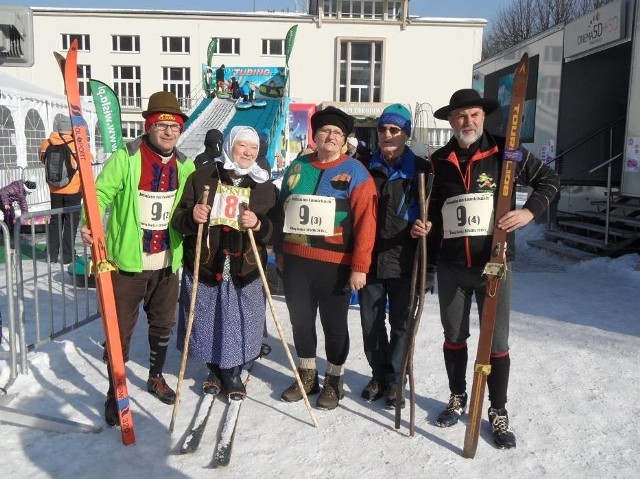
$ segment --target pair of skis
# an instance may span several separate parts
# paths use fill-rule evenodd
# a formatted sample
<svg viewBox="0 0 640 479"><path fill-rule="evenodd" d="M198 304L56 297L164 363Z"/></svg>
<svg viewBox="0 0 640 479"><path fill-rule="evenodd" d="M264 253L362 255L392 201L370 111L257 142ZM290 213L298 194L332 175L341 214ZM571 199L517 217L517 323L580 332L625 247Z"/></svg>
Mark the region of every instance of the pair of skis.
<svg viewBox="0 0 640 479"><path fill-rule="evenodd" d="M229 400L223 418L222 427L212 459L211 466L215 468L225 467L229 465L241 407L245 400ZM207 424L217 396L213 394L207 394L205 398L201 404L194 422L195 426L184 439L181 447L180 452L184 454L194 453L198 450ZM251 374L255 361L254 359L247 370L247 375L244 381L245 387L251 378ZM268 345L263 344L261 350L260 357L266 356L270 353L271 349Z"/></svg>

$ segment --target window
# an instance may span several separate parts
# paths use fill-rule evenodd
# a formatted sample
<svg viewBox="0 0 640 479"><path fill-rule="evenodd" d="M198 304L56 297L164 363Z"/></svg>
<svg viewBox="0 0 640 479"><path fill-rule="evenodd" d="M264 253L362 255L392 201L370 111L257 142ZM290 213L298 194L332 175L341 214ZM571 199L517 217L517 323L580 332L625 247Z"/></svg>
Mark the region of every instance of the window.
<svg viewBox="0 0 640 479"><path fill-rule="evenodd" d="M342 5L341 17L345 18L362 18L363 9L362 0L343 0Z"/></svg>
<svg viewBox="0 0 640 479"><path fill-rule="evenodd" d="M225 54L240 55L240 38L219 38L216 54Z"/></svg>
<svg viewBox="0 0 640 479"><path fill-rule="evenodd" d="M546 46L544 50L544 61L548 62L561 63L562 59L563 50L562 52L562 46Z"/></svg>
<svg viewBox="0 0 640 479"><path fill-rule="evenodd" d="M78 70L78 74L79 92L81 96L87 96L91 95L89 80L91 77L91 65L77 65Z"/></svg>
<svg viewBox="0 0 640 479"><path fill-rule="evenodd" d="M104 144L102 138L102 137L98 123L97 125L96 123L94 131L95 151L96 151L95 160L97 162L103 162L107 157L106 153L103 148Z"/></svg>
<svg viewBox="0 0 640 479"><path fill-rule="evenodd" d="M382 61L383 41L368 42L344 40L340 41L339 87L339 102L381 102Z"/></svg>
<svg viewBox="0 0 640 479"><path fill-rule="evenodd" d="M121 124L123 138L128 140L133 139L143 134L143 121L122 121Z"/></svg>
<svg viewBox="0 0 640 479"><path fill-rule="evenodd" d="M402 0L388 0L387 7L387 12L386 19L388 20L401 19L402 15Z"/></svg>
<svg viewBox="0 0 640 479"><path fill-rule="evenodd" d="M140 53L140 36L135 35L112 35L112 52L136 53Z"/></svg>
<svg viewBox="0 0 640 479"><path fill-rule="evenodd" d="M62 50L66 51L70 48L71 44L74 39L78 39L78 51L90 51L90 36L87 34L62 34Z"/></svg>
<svg viewBox="0 0 640 479"><path fill-rule="evenodd" d="M162 67L163 83L163 90L168 91L175 94L182 110L189 110L191 106L190 81L190 68L186 67Z"/></svg>
<svg viewBox="0 0 640 479"><path fill-rule="evenodd" d="M395 20L401 16L402 6L402 0L387 0L386 18L385 15L385 5L384 0L342 0L340 4L337 0L324 0L323 7L323 16L336 18L338 6L340 6L340 16L343 18L378 20Z"/></svg>
<svg viewBox="0 0 640 479"><path fill-rule="evenodd" d="M166 36L162 38L162 52L167 53L190 53L190 37L170 37Z"/></svg>
<svg viewBox="0 0 640 479"><path fill-rule="evenodd" d="M141 75L139 66L113 66L114 90L120 101L122 109L141 109L142 105L141 100Z"/></svg>
<svg viewBox="0 0 640 479"><path fill-rule="evenodd" d="M280 56L284 55L284 45L285 41L282 39L262 39L262 55Z"/></svg>
<svg viewBox="0 0 640 479"><path fill-rule="evenodd" d="M0 167L6 168L17 167L17 162L16 137L15 126L11 112L6 106L0 104Z"/></svg>
<svg viewBox="0 0 640 479"><path fill-rule="evenodd" d="M323 3L323 16L326 17L330 17L334 18L337 17L337 6L338 0L324 0Z"/></svg>
<svg viewBox="0 0 640 479"><path fill-rule="evenodd" d="M27 167L41 166L39 155L40 151L39 150L42 139L46 137L44 125L41 117L37 110L31 108L27 113L25 117L24 133L26 138Z"/></svg>

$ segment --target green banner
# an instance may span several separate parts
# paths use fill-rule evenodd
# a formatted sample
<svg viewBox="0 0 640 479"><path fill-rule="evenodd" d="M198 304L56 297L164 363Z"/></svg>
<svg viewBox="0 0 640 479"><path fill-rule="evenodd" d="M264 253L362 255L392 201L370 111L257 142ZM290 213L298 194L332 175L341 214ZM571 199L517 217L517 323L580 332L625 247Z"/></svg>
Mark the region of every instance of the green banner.
<svg viewBox="0 0 640 479"><path fill-rule="evenodd" d="M109 86L98 80L90 79L89 82L93 98L97 113L100 132L102 137L103 146L105 153L113 153L118 149L124 147L124 142L122 134L120 104L115 93Z"/></svg>
<svg viewBox="0 0 640 479"><path fill-rule="evenodd" d="M217 49L218 37L212 37L207 50L207 65L211 67L212 65L212 59L214 54Z"/></svg>
<svg viewBox="0 0 640 479"><path fill-rule="evenodd" d="M288 63L291 52L293 48L294 43L298 25L293 25L289 30L286 35L285 42L285 57L285 63L288 68Z"/></svg>

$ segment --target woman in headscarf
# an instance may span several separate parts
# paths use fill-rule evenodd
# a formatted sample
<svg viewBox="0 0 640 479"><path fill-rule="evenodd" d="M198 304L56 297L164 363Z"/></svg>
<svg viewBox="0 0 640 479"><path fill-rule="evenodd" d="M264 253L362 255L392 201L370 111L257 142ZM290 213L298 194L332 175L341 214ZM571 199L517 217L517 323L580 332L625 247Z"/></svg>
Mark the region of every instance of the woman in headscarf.
<svg viewBox="0 0 640 479"><path fill-rule="evenodd" d="M214 394L224 391L232 400L241 400L246 393L240 377L242 366L259 356L264 335L266 312L265 295L257 264L258 259L266 265L267 255L265 245L270 242L274 229L269 214L277 199L277 190L270 180L268 172L258 165L259 137L253 127L235 126L223 142L222 154L215 162L205 165L188 179L183 195L172 219L172 226L184 237L184 268L181 287L178 332L178 349L183 350L193 286L193 277L198 224L206 225L202 237L197 296L188 357L206 363L210 372L203 385L203 392ZM252 229L259 251L260 258L255 259L246 229ZM201 204L205 185L211 187L207 204Z"/></svg>

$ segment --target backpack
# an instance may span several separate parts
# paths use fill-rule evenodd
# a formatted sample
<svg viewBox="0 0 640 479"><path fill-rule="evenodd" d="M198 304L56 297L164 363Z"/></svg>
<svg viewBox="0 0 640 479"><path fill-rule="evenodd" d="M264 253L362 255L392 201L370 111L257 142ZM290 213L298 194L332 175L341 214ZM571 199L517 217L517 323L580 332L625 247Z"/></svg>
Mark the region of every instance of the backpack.
<svg viewBox="0 0 640 479"><path fill-rule="evenodd" d="M60 144L52 144L51 141L45 152L45 179L48 185L56 187L63 187L68 185L77 171L77 167L73 168L72 158L73 154L67 142Z"/></svg>

